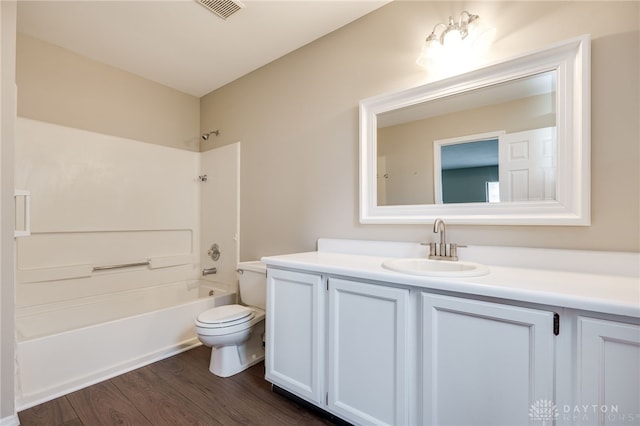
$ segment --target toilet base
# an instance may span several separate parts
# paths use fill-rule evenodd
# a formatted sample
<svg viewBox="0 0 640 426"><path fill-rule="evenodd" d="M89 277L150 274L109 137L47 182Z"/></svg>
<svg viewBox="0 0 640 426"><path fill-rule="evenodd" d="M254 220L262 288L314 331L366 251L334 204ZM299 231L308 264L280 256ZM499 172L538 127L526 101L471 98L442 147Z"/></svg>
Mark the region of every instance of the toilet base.
<svg viewBox="0 0 640 426"><path fill-rule="evenodd" d="M263 320L253 326L251 332L249 339L242 343L237 345L232 345L213 348L210 361L209 371L215 375L221 377L229 377L238 373L263 360L265 352L263 344L264 326L265 322Z"/></svg>

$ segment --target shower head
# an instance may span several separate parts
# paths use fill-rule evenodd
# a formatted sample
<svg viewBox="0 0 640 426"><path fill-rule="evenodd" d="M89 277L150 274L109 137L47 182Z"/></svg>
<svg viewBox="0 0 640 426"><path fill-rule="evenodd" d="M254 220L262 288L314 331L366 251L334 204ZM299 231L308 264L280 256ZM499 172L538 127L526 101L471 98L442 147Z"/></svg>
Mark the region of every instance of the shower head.
<svg viewBox="0 0 640 426"><path fill-rule="evenodd" d="M215 134L217 137L219 134L219 130L213 130L215 131L210 131L201 135L201 139L204 141L208 140L210 135L213 134Z"/></svg>

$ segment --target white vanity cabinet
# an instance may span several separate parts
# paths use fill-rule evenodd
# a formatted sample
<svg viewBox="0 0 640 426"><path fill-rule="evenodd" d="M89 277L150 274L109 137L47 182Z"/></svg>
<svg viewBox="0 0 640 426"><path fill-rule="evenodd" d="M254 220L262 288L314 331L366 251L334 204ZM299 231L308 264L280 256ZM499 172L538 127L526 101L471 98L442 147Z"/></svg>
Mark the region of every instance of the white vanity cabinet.
<svg viewBox="0 0 640 426"><path fill-rule="evenodd" d="M576 354L577 376L576 402L575 406L570 406L565 415L573 419L576 425L640 424L640 325L583 316L577 316L577 349Z"/></svg>
<svg viewBox="0 0 640 426"><path fill-rule="evenodd" d="M317 405L324 404L324 347L325 339L324 330L326 289L322 277L316 274L287 271L269 268L267 282L266 350L265 367L267 380L292 393Z"/></svg>
<svg viewBox="0 0 640 426"><path fill-rule="evenodd" d="M409 290L330 277L328 281L329 287L328 318L328 409L340 417L358 424L378 424L401 425L408 424L409 400L408 396L409 370Z"/></svg>
<svg viewBox="0 0 640 426"><path fill-rule="evenodd" d="M327 252L312 252L265 258L268 266L266 377L271 383L355 425L544 425L567 426L640 424L640 289L636 278L608 276L607 289L602 288L602 276L541 270L493 267L489 275L456 279L395 274L382 268L385 257ZM381 250L378 242L370 251Z"/></svg>
<svg viewBox="0 0 640 426"><path fill-rule="evenodd" d="M422 293L420 298L421 312L421 350L420 354L422 401L420 405L421 425L526 425L532 422L530 410L534 404L554 401L554 363L555 357L554 312L455 297Z"/></svg>
<svg viewBox="0 0 640 426"><path fill-rule="evenodd" d="M408 424L409 403L408 398L409 369L408 330L409 290L323 276L315 274L269 268L267 290L266 367L266 380L354 424L401 425Z"/></svg>

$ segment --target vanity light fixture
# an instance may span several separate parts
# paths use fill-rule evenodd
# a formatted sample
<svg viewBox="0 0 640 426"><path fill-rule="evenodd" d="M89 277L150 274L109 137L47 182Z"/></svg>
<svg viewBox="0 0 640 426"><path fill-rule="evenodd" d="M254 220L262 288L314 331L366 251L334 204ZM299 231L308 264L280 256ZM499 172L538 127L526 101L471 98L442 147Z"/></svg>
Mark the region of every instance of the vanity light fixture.
<svg viewBox="0 0 640 426"><path fill-rule="evenodd" d="M446 66L452 66L456 68L485 53L495 37L496 29L485 25L478 15L472 14L467 11L462 11L457 22L450 15L448 24L440 23L436 24L430 34L426 39L421 53L416 62L422 67L427 68ZM436 32L442 27L441 33Z"/></svg>

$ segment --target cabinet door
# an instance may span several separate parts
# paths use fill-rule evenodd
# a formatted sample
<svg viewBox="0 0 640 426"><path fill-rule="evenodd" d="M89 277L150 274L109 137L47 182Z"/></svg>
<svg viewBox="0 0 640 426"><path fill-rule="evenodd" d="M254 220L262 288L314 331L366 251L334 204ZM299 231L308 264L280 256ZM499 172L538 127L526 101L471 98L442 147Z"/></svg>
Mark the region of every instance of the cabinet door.
<svg viewBox="0 0 640 426"><path fill-rule="evenodd" d="M567 411L576 424L591 425L640 424L640 326L612 321L578 317L578 393L574 404Z"/></svg>
<svg viewBox="0 0 640 426"><path fill-rule="evenodd" d="M267 380L301 397L317 404L323 403L323 378L324 370L322 366L324 350L324 306L325 292L322 279L319 275L286 271L269 268L267 283L266 348L265 363Z"/></svg>
<svg viewBox="0 0 640 426"><path fill-rule="evenodd" d="M422 374L422 423L428 425L493 425L515 425L542 424L539 420L552 420L558 412L542 413L534 411L536 406L543 409L554 402L554 338L553 329L554 313L499 304L423 293L421 297L422 313L422 342L421 346Z"/></svg>
<svg viewBox="0 0 640 426"><path fill-rule="evenodd" d="M328 404L329 409L344 419L357 424L384 424L403 425L408 424L408 310L409 290L401 289L339 279L329 278Z"/></svg>

